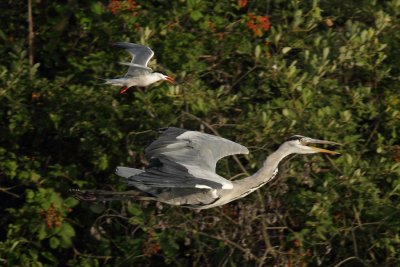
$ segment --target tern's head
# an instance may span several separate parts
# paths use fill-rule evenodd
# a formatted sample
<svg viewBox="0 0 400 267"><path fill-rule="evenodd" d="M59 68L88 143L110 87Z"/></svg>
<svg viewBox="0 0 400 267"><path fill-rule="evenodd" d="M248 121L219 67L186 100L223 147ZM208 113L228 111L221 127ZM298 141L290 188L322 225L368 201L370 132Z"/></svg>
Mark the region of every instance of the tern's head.
<svg viewBox="0 0 400 267"><path fill-rule="evenodd" d="M160 79L161 80L165 80L169 83L171 84L175 84L175 82L174 78L171 77L160 72L154 72L154 74L156 74Z"/></svg>
<svg viewBox="0 0 400 267"><path fill-rule="evenodd" d="M341 144L334 142L322 140L314 139L307 137L306 137L299 135L294 135L286 140L281 146L284 149L288 151L288 153L306 154L317 153L325 153L334 155L336 154L340 154L340 153L333 151L317 147L311 145L316 144L337 145L341 145Z"/></svg>

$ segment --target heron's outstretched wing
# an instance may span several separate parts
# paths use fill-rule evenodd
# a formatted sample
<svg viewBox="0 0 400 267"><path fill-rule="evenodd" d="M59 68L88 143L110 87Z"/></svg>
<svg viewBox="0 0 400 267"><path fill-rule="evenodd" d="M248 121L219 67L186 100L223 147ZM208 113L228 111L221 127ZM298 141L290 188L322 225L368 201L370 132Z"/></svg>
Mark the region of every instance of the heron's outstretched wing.
<svg viewBox="0 0 400 267"><path fill-rule="evenodd" d="M150 158L156 158L162 155L181 165L196 166L204 170L215 172L216 164L218 160L229 155L240 154L248 154L249 152L247 148L239 144L221 137L195 131L190 131L183 129L172 127L168 127L159 138L147 147L145 151L147 156Z"/></svg>
<svg viewBox="0 0 400 267"><path fill-rule="evenodd" d="M194 131L189 131L182 129L171 127L166 129L160 137L146 148L146 155L150 160L150 165L145 172L133 176L128 178L130 184L140 183L156 187L188 187L210 189L228 189L232 188L232 183L224 178L215 173L216 164L218 160L226 156L236 154L248 154L248 149L241 145L220 137Z"/></svg>

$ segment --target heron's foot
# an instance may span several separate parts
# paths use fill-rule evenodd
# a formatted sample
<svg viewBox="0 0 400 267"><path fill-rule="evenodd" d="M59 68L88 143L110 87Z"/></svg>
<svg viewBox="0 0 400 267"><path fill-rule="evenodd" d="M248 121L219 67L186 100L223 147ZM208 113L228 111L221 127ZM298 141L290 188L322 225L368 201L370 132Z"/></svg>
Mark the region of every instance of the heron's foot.
<svg viewBox="0 0 400 267"><path fill-rule="evenodd" d="M143 200L154 200L154 197L150 197L144 196L135 190L122 192L115 192L100 190L89 190L81 191L78 189L69 189L70 192L73 197L80 201L92 202L103 201L111 201L128 200L132 199Z"/></svg>
<svg viewBox="0 0 400 267"><path fill-rule="evenodd" d="M75 199L79 200L80 201L86 201L90 202L98 200L97 199L96 194L95 196L94 192L86 191L81 191L78 189L70 189L69 191Z"/></svg>

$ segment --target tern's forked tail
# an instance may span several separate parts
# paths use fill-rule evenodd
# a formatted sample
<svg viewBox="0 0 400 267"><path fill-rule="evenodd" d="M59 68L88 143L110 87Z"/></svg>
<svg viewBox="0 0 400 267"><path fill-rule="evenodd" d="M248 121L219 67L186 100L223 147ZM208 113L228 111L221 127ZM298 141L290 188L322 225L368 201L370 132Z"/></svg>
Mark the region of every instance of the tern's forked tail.
<svg viewBox="0 0 400 267"><path fill-rule="evenodd" d="M100 79L105 82L103 83L106 85L125 86L127 83L125 78L108 79L98 78Z"/></svg>

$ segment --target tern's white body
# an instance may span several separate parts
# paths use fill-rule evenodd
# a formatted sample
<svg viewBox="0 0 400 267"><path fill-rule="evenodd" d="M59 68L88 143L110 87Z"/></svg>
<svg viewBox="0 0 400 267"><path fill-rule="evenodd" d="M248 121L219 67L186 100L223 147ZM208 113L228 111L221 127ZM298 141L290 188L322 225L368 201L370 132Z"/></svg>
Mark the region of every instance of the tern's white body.
<svg viewBox="0 0 400 267"><path fill-rule="evenodd" d="M130 66L128 70L124 77L113 79L105 79L105 84L108 84L125 87L121 91L122 94L124 92L129 88L133 86L145 87L150 85L156 82L161 80L165 80L171 83L174 83L174 79L168 76L158 72L153 72L151 68L147 67L149 60L153 57L154 53L149 47L141 45L123 42L119 42L114 44L114 46L127 50L132 56L132 61L127 63L125 62L121 64Z"/></svg>
<svg viewBox="0 0 400 267"><path fill-rule="evenodd" d="M138 75L129 77L125 77L113 79L106 79L106 80L105 84L109 84L119 86L130 87L134 86L145 87L150 85L158 81L163 80L164 80L163 74L155 72L149 72L145 73L142 73Z"/></svg>

